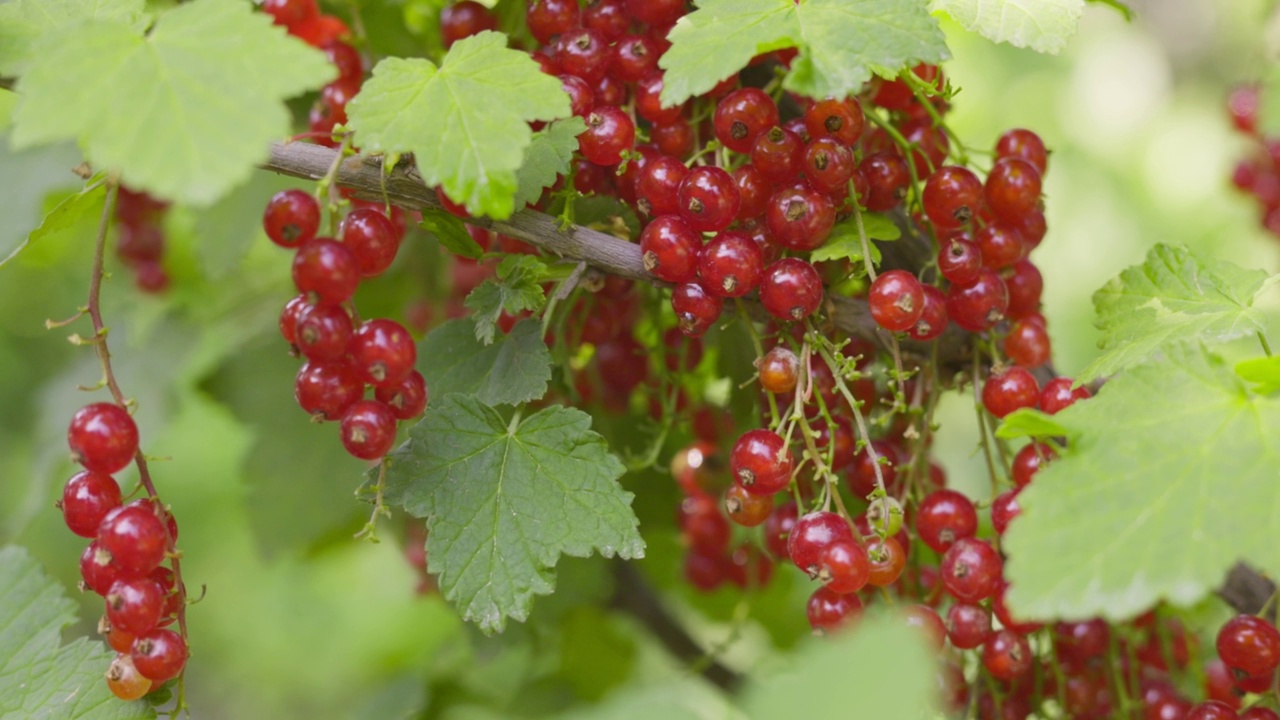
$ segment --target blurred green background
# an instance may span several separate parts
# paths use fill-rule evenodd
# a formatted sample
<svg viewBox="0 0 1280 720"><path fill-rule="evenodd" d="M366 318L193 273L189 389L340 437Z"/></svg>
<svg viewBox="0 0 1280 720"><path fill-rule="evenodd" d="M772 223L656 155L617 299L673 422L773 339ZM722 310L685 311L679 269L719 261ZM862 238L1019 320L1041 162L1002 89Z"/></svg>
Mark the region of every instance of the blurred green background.
<svg viewBox="0 0 1280 720"><path fill-rule="evenodd" d="M402 520L382 522L379 545L351 540L369 509L353 497L363 467L343 454L333 425L312 425L291 401L296 361L287 357L274 329L279 306L291 295L287 256L269 244L256 225L264 200L285 182L265 175L208 213L175 209L167 219L173 289L161 301L138 294L120 267L103 293L116 366L125 392L137 398L144 447L156 456L156 482L181 523L185 573L192 594L208 593L189 613L194 652L188 673L194 718L397 718L428 709L429 717L474 718L529 715L599 698L627 683L641 687L680 680L692 705L715 718L717 702L628 620L591 607L610 592L606 566L598 561L563 561L559 595L536 603L532 622L487 640L460 624L438 597L414 593L419 579L404 558ZM1053 151L1046 183L1049 235L1034 258L1045 276L1045 305L1059 370L1069 375L1095 353L1090 293L1157 242L1183 243L1204 254L1276 271L1280 242L1260 230L1256 207L1229 187L1230 170L1249 146L1230 129L1223 101L1233 84L1258 78L1267 66L1263 31L1273 4L1259 0L1155 0L1134 3L1134 23L1104 7L1090 5L1078 35L1060 57L995 45L947 25L954 59L946 71L960 89L950 122L972 148L988 148L1004 128L1034 128ZM75 390L99 378L93 353L67 343L66 335L83 327L46 331L45 319L71 316L85 301L94 219L57 239L31 248L0 272L0 543L23 543L56 577L73 587L83 541L67 532L52 504L71 469L62 433L73 410L94 397ZM730 639L726 660L748 668L771 664L769 647L789 644L805 633L802 587L784 577L762 596L743 598L736 589L698 598L679 585L671 482L657 476L630 479L650 547L646 570L700 637L714 644ZM0 141L0 248L37 225L43 212L76 186L74 147L13 153ZM425 243L418 243L379 286L361 290L362 311L398 317L423 288L440 281ZM954 481L982 496L984 481L975 459L971 400L956 397L943 407L938 452ZM369 3L364 17L377 44L402 52L430 45L420 2L404 6ZM88 596L75 634L89 634L101 608Z"/></svg>

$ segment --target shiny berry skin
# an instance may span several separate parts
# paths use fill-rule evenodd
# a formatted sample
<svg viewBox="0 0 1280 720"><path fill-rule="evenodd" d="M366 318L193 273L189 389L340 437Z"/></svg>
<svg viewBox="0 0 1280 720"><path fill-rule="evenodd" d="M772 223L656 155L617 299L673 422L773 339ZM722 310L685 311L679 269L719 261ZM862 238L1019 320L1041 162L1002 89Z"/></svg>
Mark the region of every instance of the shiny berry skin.
<svg viewBox="0 0 1280 720"><path fill-rule="evenodd" d="M1010 522L1020 514L1021 509L1017 501L1020 487L1000 493L992 500L991 513L992 524L998 535L1003 535Z"/></svg>
<svg viewBox="0 0 1280 720"><path fill-rule="evenodd" d="M803 167L805 176L812 187L820 192L833 197L844 197L848 190L847 185L858 168L852 152L849 147L832 137L815 137L805 148Z"/></svg>
<svg viewBox="0 0 1280 720"><path fill-rule="evenodd" d="M343 445L350 454L360 459L375 460L382 458L390 451L394 443L396 434L396 419L390 408L386 404L373 400L360 400L352 405L343 416L341 422L341 438Z"/></svg>
<svg viewBox="0 0 1280 720"><path fill-rule="evenodd" d="M678 214L679 206L678 192L681 184L688 172L688 168L676 158L666 155L660 155L650 159L637 176L635 186L638 207L642 213L656 217Z"/></svg>
<svg viewBox="0 0 1280 720"><path fill-rule="evenodd" d="M1013 364L1026 368L1033 369L1042 366L1051 359L1051 346L1047 331L1043 325L1037 322L1026 320L1019 320L1013 324L1003 342L1003 348L1006 355Z"/></svg>
<svg viewBox="0 0 1280 720"><path fill-rule="evenodd" d="M385 271L393 262L399 249L400 236L391 220L380 211L370 208L357 208L349 213L340 224L338 234L341 241L351 252L355 259L360 272L365 278L378 275Z"/></svg>
<svg viewBox="0 0 1280 720"><path fill-rule="evenodd" d="M741 200L733 176L723 169L712 166L703 166L690 169L678 188L678 210L681 217L697 232L716 232L727 227L737 217Z"/></svg>
<svg viewBox="0 0 1280 720"><path fill-rule="evenodd" d="M626 0L592 0L582 12L582 24L598 33L608 41L617 41L625 35L631 23L631 18L626 8Z"/></svg>
<svg viewBox="0 0 1280 720"><path fill-rule="evenodd" d="M1031 671L1034 660L1034 656L1026 638L1006 629L996 632L984 643L981 654L983 666L995 679L1010 682L1025 676Z"/></svg>
<svg viewBox="0 0 1280 720"><path fill-rule="evenodd" d="M759 245L748 236L738 232L726 231L717 234L698 254L698 276L703 287L716 294L726 297L740 297L754 291L758 286L764 270L764 259Z"/></svg>
<svg viewBox="0 0 1280 720"><path fill-rule="evenodd" d="M823 582L828 589L841 594L854 593L860 590L867 584L870 573L870 563L865 549L852 541L837 541L829 544L822 550L818 564L818 579Z"/></svg>
<svg viewBox="0 0 1280 720"><path fill-rule="evenodd" d="M947 592L958 600L975 603L995 595L1000 588L1002 561L998 553L986 542L969 537L956 540L943 556L940 567L942 583Z"/></svg>
<svg viewBox="0 0 1280 720"><path fill-rule="evenodd" d="M725 499L725 507L728 517L735 523L744 527L755 527L765 522L773 510L774 502L772 495L754 495L745 490L741 485L733 484L726 490Z"/></svg>
<svg viewBox="0 0 1280 720"><path fill-rule="evenodd" d="M1065 409L1078 401L1090 398L1093 394L1084 386L1073 388L1073 382L1072 378L1058 377L1049 381L1041 391L1039 401L1040 408L1043 412L1052 415Z"/></svg>
<svg viewBox="0 0 1280 720"><path fill-rule="evenodd" d="M1036 208L1041 194L1041 180L1039 171L1031 164L1018 158L1005 158L996 162L988 176L985 186L985 194L988 206L997 217L1008 222L1019 222Z"/></svg>
<svg viewBox="0 0 1280 720"><path fill-rule="evenodd" d="M333 42L351 37L351 31L341 19L332 15L322 14L290 27L290 34L315 48L321 48Z"/></svg>
<svg viewBox="0 0 1280 720"><path fill-rule="evenodd" d="M826 586L822 586L811 595L806 608L806 614L812 628L816 633L826 633L833 632L857 620L863 610L863 603L856 594L838 594Z"/></svg>
<svg viewBox="0 0 1280 720"><path fill-rule="evenodd" d="M943 242L937 258L939 271L950 283L961 288L970 286L978 280L983 266L981 251L975 244L964 239L954 237Z"/></svg>
<svg viewBox="0 0 1280 720"><path fill-rule="evenodd" d="M136 636L133 634L118 628L112 627L109 621L104 615L100 619L98 627L99 634L103 636L108 645L115 651L119 653L128 653L131 649Z"/></svg>
<svg viewBox="0 0 1280 720"><path fill-rule="evenodd" d="M1233 708L1225 703L1215 700L1208 700L1195 706L1184 716L1184 720L1238 720L1237 714Z"/></svg>
<svg viewBox="0 0 1280 720"><path fill-rule="evenodd" d="M548 45L557 36L579 27L580 11L578 0L530 0L526 10L526 22L530 32L541 45Z"/></svg>
<svg viewBox="0 0 1280 720"><path fill-rule="evenodd" d="M328 420L338 420L348 408L362 397L365 386L346 361L314 362L305 363L300 369L295 380L295 398L301 408L309 414Z"/></svg>
<svg viewBox="0 0 1280 720"><path fill-rule="evenodd" d="M1032 442L1022 447L1015 456L1012 466L1012 480L1019 488L1030 483L1043 464L1057 456L1047 444Z"/></svg>
<svg viewBox="0 0 1280 720"><path fill-rule="evenodd" d="M743 221L758 218L765 213L769 199L773 190L773 185L752 164L748 163L739 167L732 173L740 198L740 206L736 220Z"/></svg>
<svg viewBox="0 0 1280 720"><path fill-rule="evenodd" d="M907 555L900 542L894 536L882 539L874 538L867 542L867 551L870 567L868 583L876 587L886 587L896 582L901 576L907 562Z"/></svg>
<svg viewBox="0 0 1280 720"><path fill-rule="evenodd" d="M619 108L606 106L594 109L586 118L587 130L578 137L580 151L587 160L598 165L610 166L619 163L624 152L631 149L635 140L635 126L630 117Z"/></svg>
<svg viewBox="0 0 1280 720"><path fill-rule="evenodd" d="M869 190L863 204L871 212L885 212L897 206L905 196L911 178L910 171L905 161L894 153L876 153L865 158L859 166L868 181Z"/></svg>
<svg viewBox="0 0 1280 720"><path fill-rule="evenodd" d="M679 283L691 282L697 277L699 258L702 247L701 236L677 215L663 215L650 222L641 233L639 244L645 269L655 277L666 282Z"/></svg>
<svg viewBox="0 0 1280 720"><path fill-rule="evenodd" d="M339 75L338 79L359 82L363 76L364 70L364 64L359 52L350 44L340 41L336 41L325 45L322 49L329 61L338 69Z"/></svg>
<svg viewBox="0 0 1280 720"><path fill-rule="evenodd" d="M741 88L728 94L718 102L714 115L713 124L716 138L727 148L738 153L749 154L758 135L779 124L779 114L777 106L769 95L757 88Z"/></svg>
<svg viewBox="0 0 1280 720"><path fill-rule="evenodd" d="M757 429L746 432L735 442L730 457L730 469L736 483L756 495L771 495L786 487L790 480L792 467L791 455L781 436L769 430Z"/></svg>
<svg viewBox="0 0 1280 720"><path fill-rule="evenodd" d="M1046 219L1042 211L1038 207L1023 218L1016 226L1022 236L1029 252L1039 246L1047 233Z"/></svg>
<svg viewBox="0 0 1280 720"><path fill-rule="evenodd" d="M1223 625L1217 636L1216 647L1218 655L1228 668L1239 673L1256 677L1272 674L1280 664L1280 632L1271 624L1265 620L1254 616L1241 614L1233 618Z"/></svg>
<svg viewBox="0 0 1280 720"><path fill-rule="evenodd" d="M662 71L656 71L647 75L635 84L635 110L640 117L654 124L667 124L675 122L685 117L684 110L685 105L664 106L661 96L664 85L664 77Z"/></svg>
<svg viewBox="0 0 1280 720"><path fill-rule="evenodd" d="M295 343L304 356L311 360L337 360L345 355L353 334L353 326L350 316L344 308L334 305L311 305L302 310L298 317L295 335Z"/></svg>
<svg viewBox="0 0 1280 720"><path fill-rule="evenodd" d="M282 309L278 322L278 326L282 337L291 345L296 345L297 323L302 312L312 306L306 302L306 295L298 295L288 301Z"/></svg>
<svg viewBox="0 0 1280 720"><path fill-rule="evenodd" d="M555 43L556 51L556 58L565 72L581 78L591 84L599 82L609 70L613 58L609 43L592 30L585 28L575 28L563 32ZM576 0L569 0L576 4Z"/></svg>
<svg viewBox="0 0 1280 720"><path fill-rule="evenodd" d="M1256 706L1240 711L1239 720L1280 720L1280 715L1271 709L1259 706Z"/></svg>
<svg viewBox="0 0 1280 720"><path fill-rule="evenodd" d="M428 390L424 378L418 371L414 370L395 386L384 386L375 388L375 398L389 407L396 418L400 420L407 420L415 418L423 413L428 403Z"/></svg>
<svg viewBox="0 0 1280 720"><path fill-rule="evenodd" d="M992 635L991 613L980 605L958 602L952 605L947 614L947 633L952 645L958 649L967 650L979 647Z"/></svg>
<svg viewBox="0 0 1280 720"><path fill-rule="evenodd" d="M992 599L992 611L997 620L1006 628L1021 635L1028 635L1042 628L1043 623L1021 621L1014 617L1007 605L1006 599L1008 587L1007 583L1002 582L998 591Z"/></svg>
<svg viewBox="0 0 1280 720"><path fill-rule="evenodd" d="M1008 291L1002 280L994 271L983 269L973 284L965 287L953 286L947 294L947 312L952 321L963 329L973 332L982 332L989 329L1003 318L1008 305Z"/></svg>
<svg viewBox="0 0 1280 720"><path fill-rule="evenodd" d="M556 76L561 80L562 88L569 96L571 105L571 115L585 118L595 106L596 102L595 92L587 82L576 76L567 74L563 74Z"/></svg>
<svg viewBox="0 0 1280 720"><path fill-rule="evenodd" d="M798 381L799 360L794 352L785 346L780 345L772 348L757 363L761 386L768 392L775 394L783 394L793 392Z"/></svg>
<svg viewBox="0 0 1280 720"><path fill-rule="evenodd" d="M940 231L961 227L970 221L979 211L983 198L983 184L969 169L956 166L946 166L929 176L925 184L922 195L922 204L928 218Z"/></svg>
<svg viewBox="0 0 1280 720"><path fill-rule="evenodd" d="M656 43L645 35L633 35L622 38L614 45L611 74L625 82L636 82L657 68L658 59L660 54Z"/></svg>
<svg viewBox="0 0 1280 720"><path fill-rule="evenodd" d="M778 126L774 126L757 136L750 150L751 161L769 181L777 183L787 181L795 177L799 172L804 159L805 145L795 133Z"/></svg>
<svg viewBox="0 0 1280 720"><path fill-rule="evenodd" d="M659 27L673 23L686 12L686 0L625 0L627 12L632 18L647 25Z"/></svg>
<svg viewBox="0 0 1280 720"><path fill-rule="evenodd" d="M1026 247L1019 232L1012 226L997 223L988 225L974 234L974 242L980 250L984 266L994 270L999 270L1013 265L1023 259L1026 253Z"/></svg>
<svg viewBox="0 0 1280 720"><path fill-rule="evenodd" d="M172 570L162 565L154 569L147 577L159 586L164 596L164 603L157 626L162 627L173 623L177 618L177 614L183 606L185 600L184 596L185 590L178 592L176 586L176 577Z"/></svg>
<svg viewBox="0 0 1280 720"><path fill-rule="evenodd" d="M115 582L120 579L122 575L109 552L102 550L99 543L95 540L89 544L82 553L79 564L81 577L86 588L100 595L105 596Z"/></svg>
<svg viewBox="0 0 1280 720"><path fill-rule="evenodd" d="M353 336L347 350L351 358L351 366L364 384L395 387L412 373L417 358L416 346L410 332L399 323L388 319L376 319L364 322Z"/></svg>
<svg viewBox="0 0 1280 720"><path fill-rule="evenodd" d="M1106 654L1109 645L1110 629L1106 622L1100 619L1093 619L1079 622L1060 622L1053 626L1054 648L1060 657L1069 662L1083 663Z"/></svg>
<svg viewBox="0 0 1280 720"><path fill-rule="evenodd" d="M110 475L123 469L133 460L138 448L138 430L132 418L125 409L112 403L93 403L78 410L73 416L68 429L68 441L73 459L88 470Z"/></svg>
<svg viewBox="0 0 1280 720"><path fill-rule="evenodd" d="M188 650L185 642L179 634L171 630L158 629L139 636L134 642L130 655L139 673L156 683L163 683L180 674L188 659Z"/></svg>
<svg viewBox="0 0 1280 720"><path fill-rule="evenodd" d="M108 513L103 520L96 539L100 548L110 554L111 561L123 575L134 577L148 574L162 562L169 543L168 532L164 524L149 505L137 501Z"/></svg>
<svg viewBox="0 0 1280 720"><path fill-rule="evenodd" d="M146 577L117 580L111 587L106 596L106 617L112 626L137 635L148 632L157 626L166 603L164 592L158 584Z"/></svg>
<svg viewBox="0 0 1280 720"><path fill-rule="evenodd" d="M1012 367L1001 373L991 375L985 382L982 389L982 402L987 411L997 418L1003 418L1019 408L1035 408L1039 399L1040 390L1034 376L1024 368Z"/></svg>
<svg viewBox="0 0 1280 720"><path fill-rule="evenodd" d="M314 133L331 134L336 126L347 122L347 106L352 98L358 94L360 87L359 80L337 80L323 88L309 115L309 129ZM337 141L326 137L322 144L332 147L337 147Z"/></svg>
<svg viewBox="0 0 1280 720"><path fill-rule="evenodd" d="M924 302L923 289L915 276L905 270L893 270L880 274L872 283L868 293L868 304L873 319L883 328L892 332L904 332L912 328L922 315Z"/></svg>
<svg viewBox="0 0 1280 720"><path fill-rule="evenodd" d="M919 503L915 515L915 527L918 538L936 552L942 553L946 551L959 539L971 537L976 533L978 522L977 513L972 501L962 493L949 489L941 489L930 493Z"/></svg>
<svg viewBox="0 0 1280 720"><path fill-rule="evenodd" d="M794 564L812 577L816 577L821 569L820 565L825 548L835 542L854 542L853 533L848 523L836 513L824 511L815 511L798 518L789 535L787 547L788 555Z"/></svg>
<svg viewBox="0 0 1280 720"><path fill-rule="evenodd" d="M937 338L945 331L949 321L946 308L946 297L942 291L931 285L922 285L923 301L921 316L907 332L912 339L920 341L927 341Z"/></svg>
<svg viewBox="0 0 1280 720"><path fill-rule="evenodd" d="M676 315L680 331L691 338L703 335L720 316L724 299L707 291L697 282L679 284L672 292L672 307Z"/></svg>
<svg viewBox="0 0 1280 720"><path fill-rule="evenodd" d="M263 11L272 17L276 25L291 27L320 16L316 0L264 0L262 7Z"/></svg>
<svg viewBox="0 0 1280 720"><path fill-rule="evenodd" d="M109 511L121 505L121 491L115 480L109 475L86 470L73 475L65 485L60 505L66 523L69 529L78 536L89 538L95 538L102 520Z"/></svg>
<svg viewBox="0 0 1280 720"><path fill-rule="evenodd" d="M788 544L790 534L799 518L796 503L792 501L776 507L765 521L762 531L765 548L774 559L778 560L789 559Z"/></svg>
<svg viewBox="0 0 1280 720"><path fill-rule="evenodd" d="M485 6L472 0L463 0L442 8L440 16L440 27L445 49L460 40L486 30L497 30L497 20Z"/></svg>
<svg viewBox="0 0 1280 720"><path fill-rule="evenodd" d="M995 154L997 159L1012 158L1018 158L1030 164L1043 176L1047 169L1047 151L1040 137L1033 131L1015 128L1007 131L997 140L995 147Z"/></svg>
<svg viewBox="0 0 1280 720"><path fill-rule="evenodd" d="M861 137L865 121L864 114L856 98L841 99L827 98L812 104L805 112L804 124L812 138L830 136L851 148Z"/></svg>
<svg viewBox="0 0 1280 720"><path fill-rule="evenodd" d="M805 319L818 309L824 293L820 275L810 263L796 258L784 258L773 263L766 268L759 288L761 301L766 310L776 318L786 321L799 321Z"/></svg>
<svg viewBox="0 0 1280 720"><path fill-rule="evenodd" d="M946 628L937 611L927 605L919 604L912 604L903 608L903 618L906 625L917 629L934 649L939 650L943 648L947 635Z"/></svg>
<svg viewBox="0 0 1280 720"><path fill-rule="evenodd" d="M776 244L790 250L807 251L820 247L829 237L835 222L835 207L825 195L811 189L790 187L779 190L771 196L766 207L765 216L770 233Z"/></svg>
<svg viewBox="0 0 1280 720"><path fill-rule="evenodd" d="M1006 315L1011 318L1023 318L1038 312L1043 288L1043 278L1037 267L1030 260L1022 259L1001 271L1000 275L1008 291L1009 299Z"/></svg>
<svg viewBox="0 0 1280 720"><path fill-rule="evenodd" d="M317 304L337 305L344 302L353 296L360 280L360 269L355 257L347 246L328 238L315 238L301 246L294 258L292 268L293 281L299 292L306 294Z"/></svg>
<svg viewBox="0 0 1280 720"><path fill-rule="evenodd" d="M117 698L124 701L131 701L139 699L151 691L154 684L137 670L129 655L121 653L112 662L105 675L108 687Z"/></svg>
<svg viewBox="0 0 1280 720"><path fill-rule="evenodd" d="M687 158L693 151L693 130L687 119L681 117L671 122L654 124L650 129L650 140L662 153L681 158Z"/></svg>

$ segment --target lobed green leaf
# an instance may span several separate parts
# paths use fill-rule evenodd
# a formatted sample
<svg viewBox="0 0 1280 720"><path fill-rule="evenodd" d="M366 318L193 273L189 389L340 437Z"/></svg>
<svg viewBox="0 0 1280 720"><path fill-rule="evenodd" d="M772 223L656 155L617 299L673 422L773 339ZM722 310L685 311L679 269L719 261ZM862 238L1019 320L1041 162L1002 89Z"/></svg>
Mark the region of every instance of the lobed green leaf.
<svg viewBox="0 0 1280 720"><path fill-rule="evenodd" d="M977 33L994 42L1007 43L1022 48L1029 48L1038 52L1055 54L1061 51L1076 32L1085 7L1085 0L930 0L929 9L934 12L944 12L967 30Z"/></svg>
<svg viewBox="0 0 1280 720"><path fill-rule="evenodd" d="M0 260L0 269L28 247L34 243L57 238L68 232L74 232L90 218L101 215L105 198L105 185L98 181L80 192L71 194L56 205L45 217L39 226Z"/></svg>
<svg viewBox="0 0 1280 720"><path fill-rule="evenodd" d="M145 0L15 0L0 5L0 75L18 76L24 73L37 57L37 46L43 37L63 28L95 21L119 21L140 31L149 24L150 19L145 12Z"/></svg>
<svg viewBox="0 0 1280 720"><path fill-rule="evenodd" d="M498 264L495 280L487 280L473 290L465 300L465 305L473 311L476 338L487 345L493 342L497 323L503 311L513 316L526 310L537 311L545 305L546 297L540 283L547 269L542 261L533 256L520 254L507 256Z"/></svg>
<svg viewBox="0 0 1280 720"><path fill-rule="evenodd" d="M541 398L545 393L551 377L551 355L541 337L541 329L536 321L528 319L518 322L508 334L485 346L477 339L473 323L466 319L457 319L445 323L428 334L419 347L419 367L433 396L456 393L473 395L487 405L516 404Z"/></svg>

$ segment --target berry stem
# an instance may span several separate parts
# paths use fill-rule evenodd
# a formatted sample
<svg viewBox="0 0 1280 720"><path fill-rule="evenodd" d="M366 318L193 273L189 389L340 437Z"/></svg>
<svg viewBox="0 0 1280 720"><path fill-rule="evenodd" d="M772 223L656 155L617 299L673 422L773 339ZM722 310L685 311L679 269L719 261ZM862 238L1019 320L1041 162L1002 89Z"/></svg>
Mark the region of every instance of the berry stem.
<svg viewBox="0 0 1280 720"><path fill-rule="evenodd" d="M974 405L978 418L979 437L991 484L993 498L1000 493L1000 484L987 434L988 429L985 417L986 413L981 396L982 383L980 374L981 362L980 349L975 344L972 371L972 380L974 396Z"/></svg>
<svg viewBox="0 0 1280 720"><path fill-rule="evenodd" d="M1265 334L1259 331L1257 335L1265 355L1268 357L1272 357L1272 351L1266 338Z"/></svg>
<svg viewBox="0 0 1280 720"><path fill-rule="evenodd" d="M942 94L934 86L925 84L911 69L905 69L899 74L899 78L911 89L913 94L929 116L936 127L940 128L950 139L950 152L959 165L965 166L969 165L968 149L964 145L958 135L950 128L929 99L929 96Z"/></svg>
<svg viewBox="0 0 1280 720"><path fill-rule="evenodd" d="M368 521L352 538L357 539L362 539L375 544L380 542L376 534L379 515L391 518L391 512L384 503L384 497L386 474L389 463L388 459L385 455L379 462L378 476L375 487L374 508Z"/></svg>
<svg viewBox="0 0 1280 720"><path fill-rule="evenodd" d="M735 305L742 323L746 328L751 339L755 350L757 359L763 358L765 353L761 339L752 319L747 311L742 298L735 298ZM770 409L771 417L770 429L776 429L780 422L777 401L773 393L765 392Z"/></svg>

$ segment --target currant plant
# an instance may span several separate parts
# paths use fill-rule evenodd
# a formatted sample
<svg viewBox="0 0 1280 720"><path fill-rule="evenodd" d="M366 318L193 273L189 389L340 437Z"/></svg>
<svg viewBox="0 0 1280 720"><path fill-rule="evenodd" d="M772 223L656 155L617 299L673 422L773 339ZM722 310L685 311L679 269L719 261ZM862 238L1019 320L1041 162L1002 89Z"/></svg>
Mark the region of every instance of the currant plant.
<svg viewBox="0 0 1280 720"><path fill-rule="evenodd" d="M887 718L1275 718L1280 635L1274 624L1275 433L1280 372L1267 341L1266 275L1162 243L1094 295L1100 354L1074 378L1058 375L1042 295L1058 269L1037 266L1055 157L1035 128L1008 127L991 143L956 134L951 113L967 100L951 79L942 17L993 40L1052 54L1068 43L1086 4L911 0L530 0L321 4L313 0L196 0L164 8L138 0L0 4L0 69L15 149L75 140L84 188L52 208L27 245L98 218L86 305L57 329L86 318L103 381L71 417L66 439L76 468L57 501L68 529L91 541L80 557L81 589L102 597L99 629L111 652L51 641L69 612L17 604L49 590L20 549L0 549L0 577L10 574L19 660L62 673L37 694L19 681L14 712L56 717L67 694L115 694L110 717L187 711L187 678L199 668L175 515L158 494L168 483L147 415L162 408L124 394L109 349L102 293L120 293L105 257L109 238L137 288L204 318L227 316L236 341L201 349L203 364L243 353L242 311L272 326L272 387L292 389L298 418L326 426L327 446L285 447L291 462L273 469L269 493L345 463L372 516L350 529L372 542L392 526L424 594L437 594L486 636L529 621L539 642L563 645L561 674L628 677L636 645L627 635L621 672L574 656L574 638L606 645L617 637L613 613L626 613L690 672L677 684L735 692L731 717L828 716L832 685L842 687L839 716ZM1229 119L1257 146L1232 179L1264 206L1263 226L1280 235L1280 160L1264 122L1267 87L1246 86L1228 99ZM212 230L241 253L220 281L245 291L231 309L201 303L203 279L183 270L182 239L223 204L250 207L250 221ZM748 673L740 640L762 620L822 636L794 656L794 674ZM942 403L963 396L985 491L948 476L937 451ZM731 594L727 639L711 643L694 609ZM551 690L511 715L554 716L573 710ZM68 654L100 661L91 691ZM1203 601L1217 591L1233 611L1209 619ZM622 690L613 700L665 712L656 693L634 702ZM268 190L267 170L303 181ZM332 546L337 519L308 552ZM251 406L262 389L229 390ZM689 589L656 591L671 575ZM216 378L187 394L216 394ZM394 49L383 33L414 36Z"/></svg>

